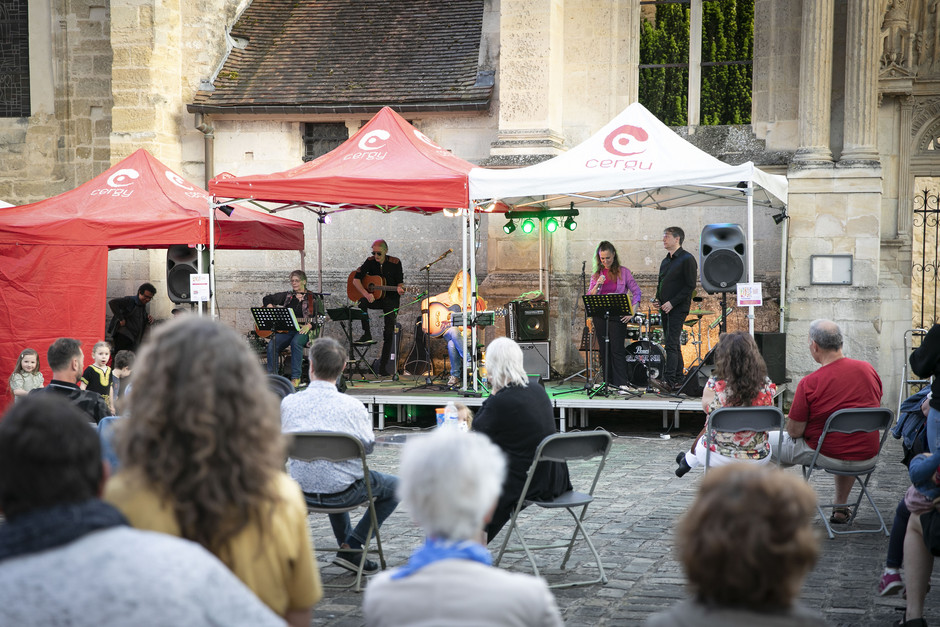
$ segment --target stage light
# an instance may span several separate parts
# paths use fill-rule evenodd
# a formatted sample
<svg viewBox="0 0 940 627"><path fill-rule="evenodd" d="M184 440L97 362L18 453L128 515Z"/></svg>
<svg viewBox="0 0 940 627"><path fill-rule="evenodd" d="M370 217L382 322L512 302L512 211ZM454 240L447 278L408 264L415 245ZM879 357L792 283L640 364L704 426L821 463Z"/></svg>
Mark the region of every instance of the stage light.
<svg viewBox="0 0 940 627"><path fill-rule="evenodd" d="M780 225L783 221L789 217L784 210L780 212L772 217L772 218L776 225Z"/></svg>
<svg viewBox="0 0 940 627"><path fill-rule="evenodd" d="M532 233L535 228L535 224L534 220L530 218L527 218L523 221L521 226L523 233L528 234Z"/></svg>
<svg viewBox="0 0 940 627"><path fill-rule="evenodd" d="M558 228L558 222L556 218L550 216L545 222L545 228L548 233L554 233Z"/></svg>
<svg viewBox="0 0 940 627"><path fill-rule="evenodd" d="M569 216L564 223L565 228L570 231L574 231L577 227L577 223L572 216Z"/></svg>
<svg viewBox="0 0 940 627"><path fill-rule="evenodd" d="M513 220L510 219L503 227L503 230L507 235L512 233L515 231L516 227Z"/></svg>
<svg viewBox="0 0 940 627"><path fill-rule="evenodd" d="M443 208L443 214L447 217L456 217L460 215L461 210L457 208Z"/></svg>
<svg viewBox="0 0 940 627"><path fill-rule="evenodd" d="M330 224L332 221L332 217L328 214L320 214L318 217L318 221L322 224Z"/></svg>
<svg viewBox="0 0 940 627"><path fill-rule="evenodd" d="M227 216L230 218L234 211L234 207L233 207L229 205L223 205L217 208L221 211Z"/></svg>

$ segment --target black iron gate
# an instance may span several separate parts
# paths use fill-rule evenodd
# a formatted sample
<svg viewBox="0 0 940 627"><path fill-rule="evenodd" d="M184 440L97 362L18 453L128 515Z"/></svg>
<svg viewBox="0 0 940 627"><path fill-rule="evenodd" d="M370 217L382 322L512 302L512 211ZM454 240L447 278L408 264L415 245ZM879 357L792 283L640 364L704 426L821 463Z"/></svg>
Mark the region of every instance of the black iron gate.
<svg viewBox="0 0 940 627"><path fill-rule="evenodd" d="M940 262L938 258L938 246L940 246L940 195L925 189L914 196L913 218L912 273L912 296L914 313L912 323L914 328L928 328L937 321L938 286L938 269Z"/></svg>

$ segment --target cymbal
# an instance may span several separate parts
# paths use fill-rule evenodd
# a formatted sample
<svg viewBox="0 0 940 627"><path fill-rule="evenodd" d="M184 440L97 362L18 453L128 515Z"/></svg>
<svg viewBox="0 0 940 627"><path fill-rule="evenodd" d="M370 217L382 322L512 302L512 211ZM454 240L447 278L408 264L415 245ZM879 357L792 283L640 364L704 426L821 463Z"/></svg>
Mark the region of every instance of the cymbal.
<svg viewBox="0 0 940 627"><path fill-rule="evenodd" d="M698 323L699 319L700 318L689 318L682 323L686 326L690 326L690 327L694 326Z"/></svg>
<svg viewBox="0 0 940 627"><path fill-rule="evenodd" d="M715 315L715 312L706 310L692 310L688 313L691 315L702 316L711 315Z"/></svg>

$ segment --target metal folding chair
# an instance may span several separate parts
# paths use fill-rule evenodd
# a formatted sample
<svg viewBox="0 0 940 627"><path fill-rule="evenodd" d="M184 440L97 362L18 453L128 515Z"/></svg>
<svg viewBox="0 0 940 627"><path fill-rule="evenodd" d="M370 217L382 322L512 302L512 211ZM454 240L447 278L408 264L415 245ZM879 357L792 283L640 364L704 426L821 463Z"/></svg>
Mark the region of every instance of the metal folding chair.
<svg viewBox="0 0 940 627"><path fill-rule="evenodd" d="M589 536L582 525L588 506L593 500L593 495L612 443L611 434L605 431L561 433L548 436L540 443L528 472L524 488L511 517L510 523L494 565L498 566L505 552L524 551L537 577L540 573L532 552L537 550L567 548L560 567L564 569L573 549L578 533L583 537L595 560L599 573L597 578L585 581L551 584L549 588L557 588L606 583L607 579L601 559ZM587 493L568 491L550 500L527 500L525 496L539 463L545 461L565 462L577 460L590 460L599 458L593 481ZM564 508L573 518L576 526L569 541L535 546L529 546L526 542L518 520L520 512L531 503L546 509ZM506 548L513 531L519 539L521 547ZM578 507L581 513L575 512Z"/></svg>
<svg viewBox="0 0 940 627"><path fill-rule="evenodd" d="M819 469L834 475L854 477L861 490L855 503L837 503L817 504L817 509L823 521L830 539L834 538L835 534L841 535L863 533L877 533L881 531L889 535L885 522L867 487L876 466L893 420L893 411L883 408L853 408L836 411L828 418L810 464L802 467L804 477L808 482L814 470ZM827 435L831 433L870 433L882 430L878 452L868 465L854 470L840 470L828 468L817 463ZM875 510L880 526L876 529L834 530L823 511L824 508L849 507L851 511L849 519L850 524L855 520L863 495Z"/></svg>
<svg viewBox="0 0 940 627"><path fill-rule="evenodd" d="M782 442L784 416L781 410L774 406L755 406L753 407L722 407L711 412L708 417L705 436L706 450L706 457L704 470L706 473L709 467L713 431L723 432L766 431L778 430L778 451Z"/></svg>
<svg viewBox="0 0 940 627"><path fill-rule="evenodd" d="M288 434L294 437L289 450L289 457L296 460L307 462L320 460L338 462L354 459L361 460L366 492L366 499L359 503L344 507L332 507L307 504L308 513L339 514L349 512L362 507L368 508L371 523L369 532L361 549L343 549L346 551L360 554L359 566L354 582L345 585L323 584L324 587L347 588L354 586L357 593L361 591L362 572L367 560L371 539L374 534L381 569L385 570L386 564L382 547L369 477L370 473L367 462L366 453L362 443L359 439L349 434L330 432L304 432ZM321 548L315 547L314 552L337 552L336 548Z"/></svg>

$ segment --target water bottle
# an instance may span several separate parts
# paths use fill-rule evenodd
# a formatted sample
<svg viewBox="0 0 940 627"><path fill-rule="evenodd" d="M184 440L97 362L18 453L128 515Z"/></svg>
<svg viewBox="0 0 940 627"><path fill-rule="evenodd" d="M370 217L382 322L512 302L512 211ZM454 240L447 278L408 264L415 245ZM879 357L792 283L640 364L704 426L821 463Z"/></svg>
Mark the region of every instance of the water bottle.
<svg viewBox="0 0 940 627"><path fill-rule="evenodd" d="M442 425L443 428L457 430L459 421L458 416L458 410L453 402L448 402L444 411L444 417Z"/></svg>

